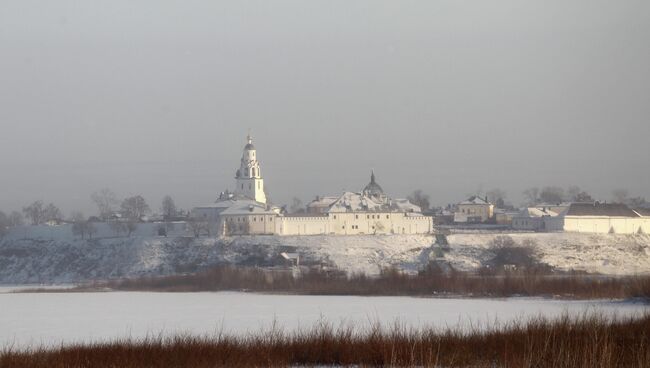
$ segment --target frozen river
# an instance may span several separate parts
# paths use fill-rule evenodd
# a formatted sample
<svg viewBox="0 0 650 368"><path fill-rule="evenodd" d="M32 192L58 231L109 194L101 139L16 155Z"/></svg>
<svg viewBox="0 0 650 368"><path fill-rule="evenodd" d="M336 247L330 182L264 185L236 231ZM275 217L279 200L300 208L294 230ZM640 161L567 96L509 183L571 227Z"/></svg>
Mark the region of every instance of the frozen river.
<svg viewBox="0 0 650 368"><path fill-rule="evenodd" d="M0 291L0 349L9 346L20 348L30 346L77 342L85 342L128 337L138 338L152 335L188 332L195 334L211 334L221 331L234 334L257 332L270 326L274 320L286 330L311 327L322 318L336 325L343 323L365 328L371 321L380 321L385 325L396 321L413 326L462 327L491 324L495 321L504 322L540 315L551 317L558 316L565 312L577 314L587 311L597 311L621 316L639 313L649 308L641 303L601 301L564 301L527 298L493 299L445 299L393 297L317 296L273 295L231 292L205 293L157 293L135 292L83 293L10 293Z"/></svg>

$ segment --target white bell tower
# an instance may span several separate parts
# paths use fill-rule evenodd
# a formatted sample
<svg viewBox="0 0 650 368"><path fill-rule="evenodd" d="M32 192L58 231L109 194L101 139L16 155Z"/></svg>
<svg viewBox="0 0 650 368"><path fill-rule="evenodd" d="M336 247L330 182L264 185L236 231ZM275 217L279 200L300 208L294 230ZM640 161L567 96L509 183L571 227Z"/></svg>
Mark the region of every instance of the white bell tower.
<svg viewBox="0 0 650 368"><path fill-rule="evenodd" d="M249 133L247 139L247 143L243 151L240 168L236 173L236 186L235 193L254 200L261 203L266 203L266 198L264 190L264 186L259 164L256 154L256 150L252 143L252 138Z"/></svg>

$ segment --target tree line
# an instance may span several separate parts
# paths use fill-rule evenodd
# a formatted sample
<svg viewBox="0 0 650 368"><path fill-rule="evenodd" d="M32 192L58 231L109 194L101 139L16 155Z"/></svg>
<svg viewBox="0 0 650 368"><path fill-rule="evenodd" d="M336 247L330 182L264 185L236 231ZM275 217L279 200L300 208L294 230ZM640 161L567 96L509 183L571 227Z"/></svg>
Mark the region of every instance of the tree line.
<svg viewBox="0 0 650 368"><path fill-rule="evenodd" d="M114 192L106 188L93 193L90 197L97 207L97 215L87 217L80 211L72 211L69 217L65 218L62 211L53 203L46 204L41 200L37 200L22 208L22 211L13 211L7 214L0 210L0 239L6 235L11 228L28 224L33 226L53 223L57 224L66 223L72 223L72 233L83 238L91 238L97 231L94 222L107 222L112 230L117 234L125 234L129 236L136 230L137 224L144 221L147 215L152 212L150 207L146 200L140 195L131 196L120 200ZM178 216L180 212L171 196L166 195L161 202L161 210L164 220L171 220Z"/></svg>

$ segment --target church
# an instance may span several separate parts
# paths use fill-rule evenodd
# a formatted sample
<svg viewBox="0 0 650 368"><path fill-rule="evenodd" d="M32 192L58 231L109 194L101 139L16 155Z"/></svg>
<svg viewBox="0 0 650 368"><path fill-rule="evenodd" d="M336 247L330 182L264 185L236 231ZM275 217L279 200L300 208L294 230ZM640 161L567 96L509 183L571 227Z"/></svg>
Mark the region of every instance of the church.
<svg viewBox="0 0 650 368"><path fill-rule="evenodd" d="M373 234L427 234L433 231L433 221L431 217L422 215L420 208L405 199L393 199L386 195L372 172L369 182L361 192L346 192L339 196L319 196L307 206L307 212L303 214L287 214L279 207L268 203L257 152L250 134L243 150L240 166L235 175L235 191L223 191L217 201L211 205L193 208L192 217L206 222L211 230L210 233L222 236L245 235L350 235Z"/></svg>

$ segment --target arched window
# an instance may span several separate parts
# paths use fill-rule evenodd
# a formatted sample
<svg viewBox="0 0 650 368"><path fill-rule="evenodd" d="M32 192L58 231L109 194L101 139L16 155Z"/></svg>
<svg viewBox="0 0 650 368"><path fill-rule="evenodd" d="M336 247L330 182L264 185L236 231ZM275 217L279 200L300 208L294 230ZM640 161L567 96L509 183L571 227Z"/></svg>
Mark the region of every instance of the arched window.
<svg viewBox="0 0 650 368"><path fill-rule="evenodd" d="M252 168L252 177L255 177L256 176L255 169L256 168Z"/></svg>

